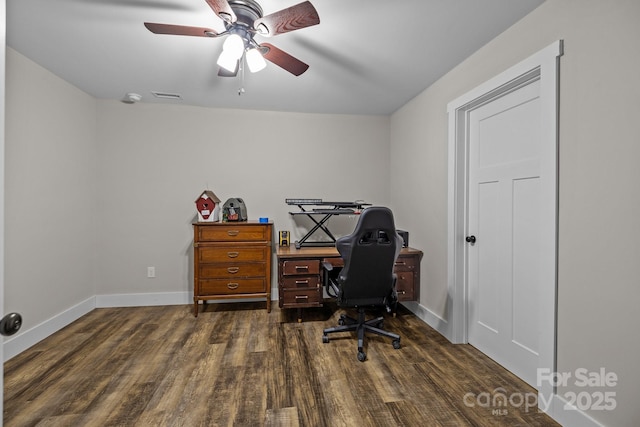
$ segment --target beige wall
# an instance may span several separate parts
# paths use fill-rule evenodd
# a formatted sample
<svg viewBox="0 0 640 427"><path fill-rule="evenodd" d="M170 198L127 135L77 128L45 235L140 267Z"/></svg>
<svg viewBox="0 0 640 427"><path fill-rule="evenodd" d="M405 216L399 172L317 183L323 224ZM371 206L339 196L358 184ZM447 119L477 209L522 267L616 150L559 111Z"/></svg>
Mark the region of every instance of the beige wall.
<svg viewBox="0 0 640 427"><path fill-rule="evenodd" d="M95 100L13 50L8 48L7 72L6 223L6 256L5 309L23 313L23 333L94 295L192 292L191 223L195 218L195 199L208 185L223 201L230 197L241 197L246 201L250 218L268 217L276 223L275 230L290 230L294 239L303 235L312 224L307 218L292 219L284 198L309 197L330 200L364 200L376 204L388 204L390 179L386 154L389 149L389 117L302 114L208 109L175 105L147 104L127 105L119 102ZM330 227L336 235L349 233L357 217L345 216L330 220ZM156 266L156 279L146 278L147 266Z"/></svg>
<svg viewBox="0 0 640 427"><path fill-rule="evenodd" d="M640 230L636 225L640 212L640 169L637 165L640 151L636 122L640 116L640 92L636 77L640 74L640 3L636 0L547 0L544 4L477 52L393 115L391 121L391 205L398 205L408 198L415 200L414 208L403 216L411 232L411 240L425 251L421 289L421 303L434 314L448 321L446 272L447 240L447 103L558 39L564 39L564 54L560 61L559 224L558 319L558 371L573 373L579 368L597 372L601 367L618 375L619 381L615 389L578 388L573 381L558 390L561 397L567 392L615 391L617 407L615 411L588 411L589 415L608 426L640 426L640 409L636 401L640 372L636 356L640 354L635 315L640 295L639 265L640 259Z"/></svg>
<svg viewBox="0 0 640 427"><path fill-rule="evenodd" d="M383 154L389 151L389 118L384 116L343 116L211 109L192 107L151 104L126 105L116 101L99 101L98 106L98 204L99 209L97 283L98 294L187 291L192 287L192 222L195 218L195 198L208 187L223 201L231 197L244 198L250 220L265 216L274 221L276 230L291 230L294 240L313 225L308 219L299 217L296 225L288 212L298 209L285 204L285 198L321 198L325 200L351 200L362 199L374 204L387 204L390 184L388 160ZM338 234L349 233L355 224L355 217L337 217L330 220L329 228ZM147 266L155 266L157 278L146 279Z"/></svg>
<svg viewBox="0 0 640 427"><path fill-rule="evenodd" d="M95 231L96 145L96 100L68 84L8 47L6 67L5 198L5 310L21 312L24 320L24 331L93 296L96 290L93 275L96 235Z"/></svg>

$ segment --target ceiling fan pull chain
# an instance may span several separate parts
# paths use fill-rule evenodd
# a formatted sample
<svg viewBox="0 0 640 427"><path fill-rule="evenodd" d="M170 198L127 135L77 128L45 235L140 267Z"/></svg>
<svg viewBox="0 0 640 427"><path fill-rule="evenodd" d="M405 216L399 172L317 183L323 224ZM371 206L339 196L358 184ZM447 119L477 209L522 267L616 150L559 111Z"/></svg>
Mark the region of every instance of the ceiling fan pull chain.
<svg viewBox="0 0 640 427"><path fill-rule="evenodd" d="M244 85L245 75L245 71L244 62L245 56L243 55L240 60L239 62L240 74L241 82L241 86L238 91L238 96L240 96L244 93L245 93Z"/></svg>

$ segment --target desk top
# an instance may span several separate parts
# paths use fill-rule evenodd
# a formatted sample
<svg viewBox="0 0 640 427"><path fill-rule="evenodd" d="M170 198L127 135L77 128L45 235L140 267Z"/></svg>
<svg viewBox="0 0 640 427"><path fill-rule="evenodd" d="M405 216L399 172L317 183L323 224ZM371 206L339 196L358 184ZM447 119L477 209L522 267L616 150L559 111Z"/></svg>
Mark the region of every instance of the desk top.
<svg viewBox="0 0 640 427"><path fill-rule="evenodd" d="M290 246L276 246L276 256L279 258L299 258L322 257L338 257L340 256L335 246L321 247L302 247L296 250L295 245ZM402 249L400 254L417 254L422 255L422 251L409 247Z"/></svg>

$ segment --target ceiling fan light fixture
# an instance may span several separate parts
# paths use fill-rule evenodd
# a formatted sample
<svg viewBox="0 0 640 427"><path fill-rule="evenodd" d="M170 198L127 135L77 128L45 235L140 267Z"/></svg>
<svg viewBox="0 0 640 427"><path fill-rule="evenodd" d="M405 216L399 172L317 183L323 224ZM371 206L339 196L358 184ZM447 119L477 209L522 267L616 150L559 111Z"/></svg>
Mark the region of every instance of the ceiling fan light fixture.
<svg viewBox="0 0 640 427"><path fill-rule="evenodd" d="M216 64L230 72L235 72L238 65L238 58L232 53L226 50L223 50L219 57Z"/></svg>
<svg viewBox="0 0 640 427"><path fill-rule="evenodd" d="M223 45L223 54L227 54L231 56L236 60L240 59L244 53L245 47L245 43L242 37L237 34L230 34L226 39Z"/></svg>
<svg viewBox="0 0 640 427"><path fill-rule="evenodd" d="M260 71L266 67L266 62L263 56L258 48L252 48L247 51L246 55L246 59L249 70L253 73Z"/></svg>

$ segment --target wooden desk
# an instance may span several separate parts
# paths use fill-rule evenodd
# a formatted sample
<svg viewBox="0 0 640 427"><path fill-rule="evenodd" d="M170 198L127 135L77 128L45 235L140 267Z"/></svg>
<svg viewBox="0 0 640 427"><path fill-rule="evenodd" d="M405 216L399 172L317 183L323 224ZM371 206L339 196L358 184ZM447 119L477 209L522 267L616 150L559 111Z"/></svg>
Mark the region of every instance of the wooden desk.
<svg viewBox="0 0 640 427"><path fill-rule="evenodd" d="M293 245L284 247L277 247L276 252L278 264L279 308L298 308L298 322L302 320L302 308L311 307L321 307L323 303L323 293L322 262L326 261L338 266L343 264L336 247L303 247L297 250ZM415 301L419 300L420 274L420 262L423 255L422 251L411 248L403 248L394 267L394 271L397 275L396 287L399 301Z"/></svg>

